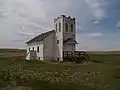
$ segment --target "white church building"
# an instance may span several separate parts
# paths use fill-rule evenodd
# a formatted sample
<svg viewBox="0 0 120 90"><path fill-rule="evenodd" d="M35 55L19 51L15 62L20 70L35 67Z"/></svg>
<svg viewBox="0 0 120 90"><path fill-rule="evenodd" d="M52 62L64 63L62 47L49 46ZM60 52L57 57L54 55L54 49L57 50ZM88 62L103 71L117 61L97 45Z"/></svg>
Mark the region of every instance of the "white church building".
<svg viewBox="0 0 120 90"><path fill-rule="evenodd" d="M27 47L27 53L26 60L54 60L63 61L64 57L64 53L66 52L70 53L68 52L75 52L76 50L76 43L77 45L76 38L76 23L75 18L73 18L69 16L68 17L64 15L60 15L62 16L56 18L55 20L54 18L54 23L55 29L53 30L51 30L45 33L41 33L41 34L32 39L27 42L26 41Z"/></svg>

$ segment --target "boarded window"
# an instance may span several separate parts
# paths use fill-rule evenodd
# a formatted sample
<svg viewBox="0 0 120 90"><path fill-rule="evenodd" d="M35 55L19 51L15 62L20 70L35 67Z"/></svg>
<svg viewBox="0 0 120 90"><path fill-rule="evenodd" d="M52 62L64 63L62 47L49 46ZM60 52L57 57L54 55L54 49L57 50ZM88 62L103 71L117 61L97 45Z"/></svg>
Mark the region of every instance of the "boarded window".
<svg viewBox="0 0 120 90"><path fill-rule="evenodd" d="M61 32L61 23L59 21L59 32Z"/></svg>
<svg viewBox="0 0 120 90"><path fill-rule="evenodd" d="M33 49L34 51L34 46Z"/></svg>
<svg viewBox="0 0 120 90"><path fill-rule="evenodd" d="M68 31L68 24L66 22L65 27L67 33Z"/></svg>
<svg viewBox="0 0 120 90"><path fill-rule="evenodd" d="M71 24L71 32L73 32L73 24Z"/></svg>
<svg viewBox="0 0 120 90"><path fill-rule="evenodd" d="M57 31L57 23L56 25L56 33Z"/></svg>
<svg viewBox="0 0 120 90"><path fill-rule="evenodd" d="M59 40L57 40L57 44L59 44Z"/></svg>
<svg viewBox="0 0 120 90"><path fill-rule="evenodd" d="M37 52L39 52L39 45L37 48Z"/></svg>
<svg viewBox="0 0 120 90"><path fill-rule="evenodd" d="M29 50L30 52L30 47Z"/></svg>
<svg viewBox="0 0 120 90"><path fill-rule="evenodd" d="M59 61L59 58L57 58L57 61Z"/></svg>

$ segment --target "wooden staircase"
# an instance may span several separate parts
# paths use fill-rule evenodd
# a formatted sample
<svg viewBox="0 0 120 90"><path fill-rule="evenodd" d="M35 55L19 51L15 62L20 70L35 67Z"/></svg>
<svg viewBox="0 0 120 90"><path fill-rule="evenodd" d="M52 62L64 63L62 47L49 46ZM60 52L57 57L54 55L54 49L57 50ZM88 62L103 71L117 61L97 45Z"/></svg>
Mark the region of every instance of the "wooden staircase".
<svg viewBox="0 0 120 90"><path fill-rule="evenodd" d="M64 61L70 61L80 63L81 62L85 62L83 61L88 62L89 58L88 54L86 52L82 51L64 51L63 53L63 57Z"/></svg>

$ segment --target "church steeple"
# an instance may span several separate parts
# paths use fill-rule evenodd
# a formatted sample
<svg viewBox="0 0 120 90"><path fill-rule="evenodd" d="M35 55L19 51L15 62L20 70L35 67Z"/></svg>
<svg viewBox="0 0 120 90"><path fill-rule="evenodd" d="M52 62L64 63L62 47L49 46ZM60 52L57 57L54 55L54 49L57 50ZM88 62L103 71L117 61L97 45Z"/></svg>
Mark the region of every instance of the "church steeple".
<svg viewBox="0 0 120 90"><path fill-rule="evenodd" d="M67 51L75 51L76 44L75 46L76 42L76 31L75 18L73 18L69 16L68 17L64 15L60 15L62 16L56 18L55 20L54 18L55 29L57 41L58 42L60 43L57 43L59 48L59 50L60 52ZM62 57L62 53L61 52L61 57Z"/></svg>

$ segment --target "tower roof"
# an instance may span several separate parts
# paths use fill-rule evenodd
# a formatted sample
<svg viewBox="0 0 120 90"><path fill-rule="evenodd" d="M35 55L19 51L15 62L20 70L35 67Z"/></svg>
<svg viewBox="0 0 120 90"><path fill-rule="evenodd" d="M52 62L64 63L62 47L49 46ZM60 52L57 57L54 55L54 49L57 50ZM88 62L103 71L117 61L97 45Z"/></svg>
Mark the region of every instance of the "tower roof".
<svg viewBox="0 0 120 90"><path fill-rule="evenodd" d="M77 41L73 40L73 38L69 38L63 41L64 44L69 42L72 43L78 44Z"/></svg>

